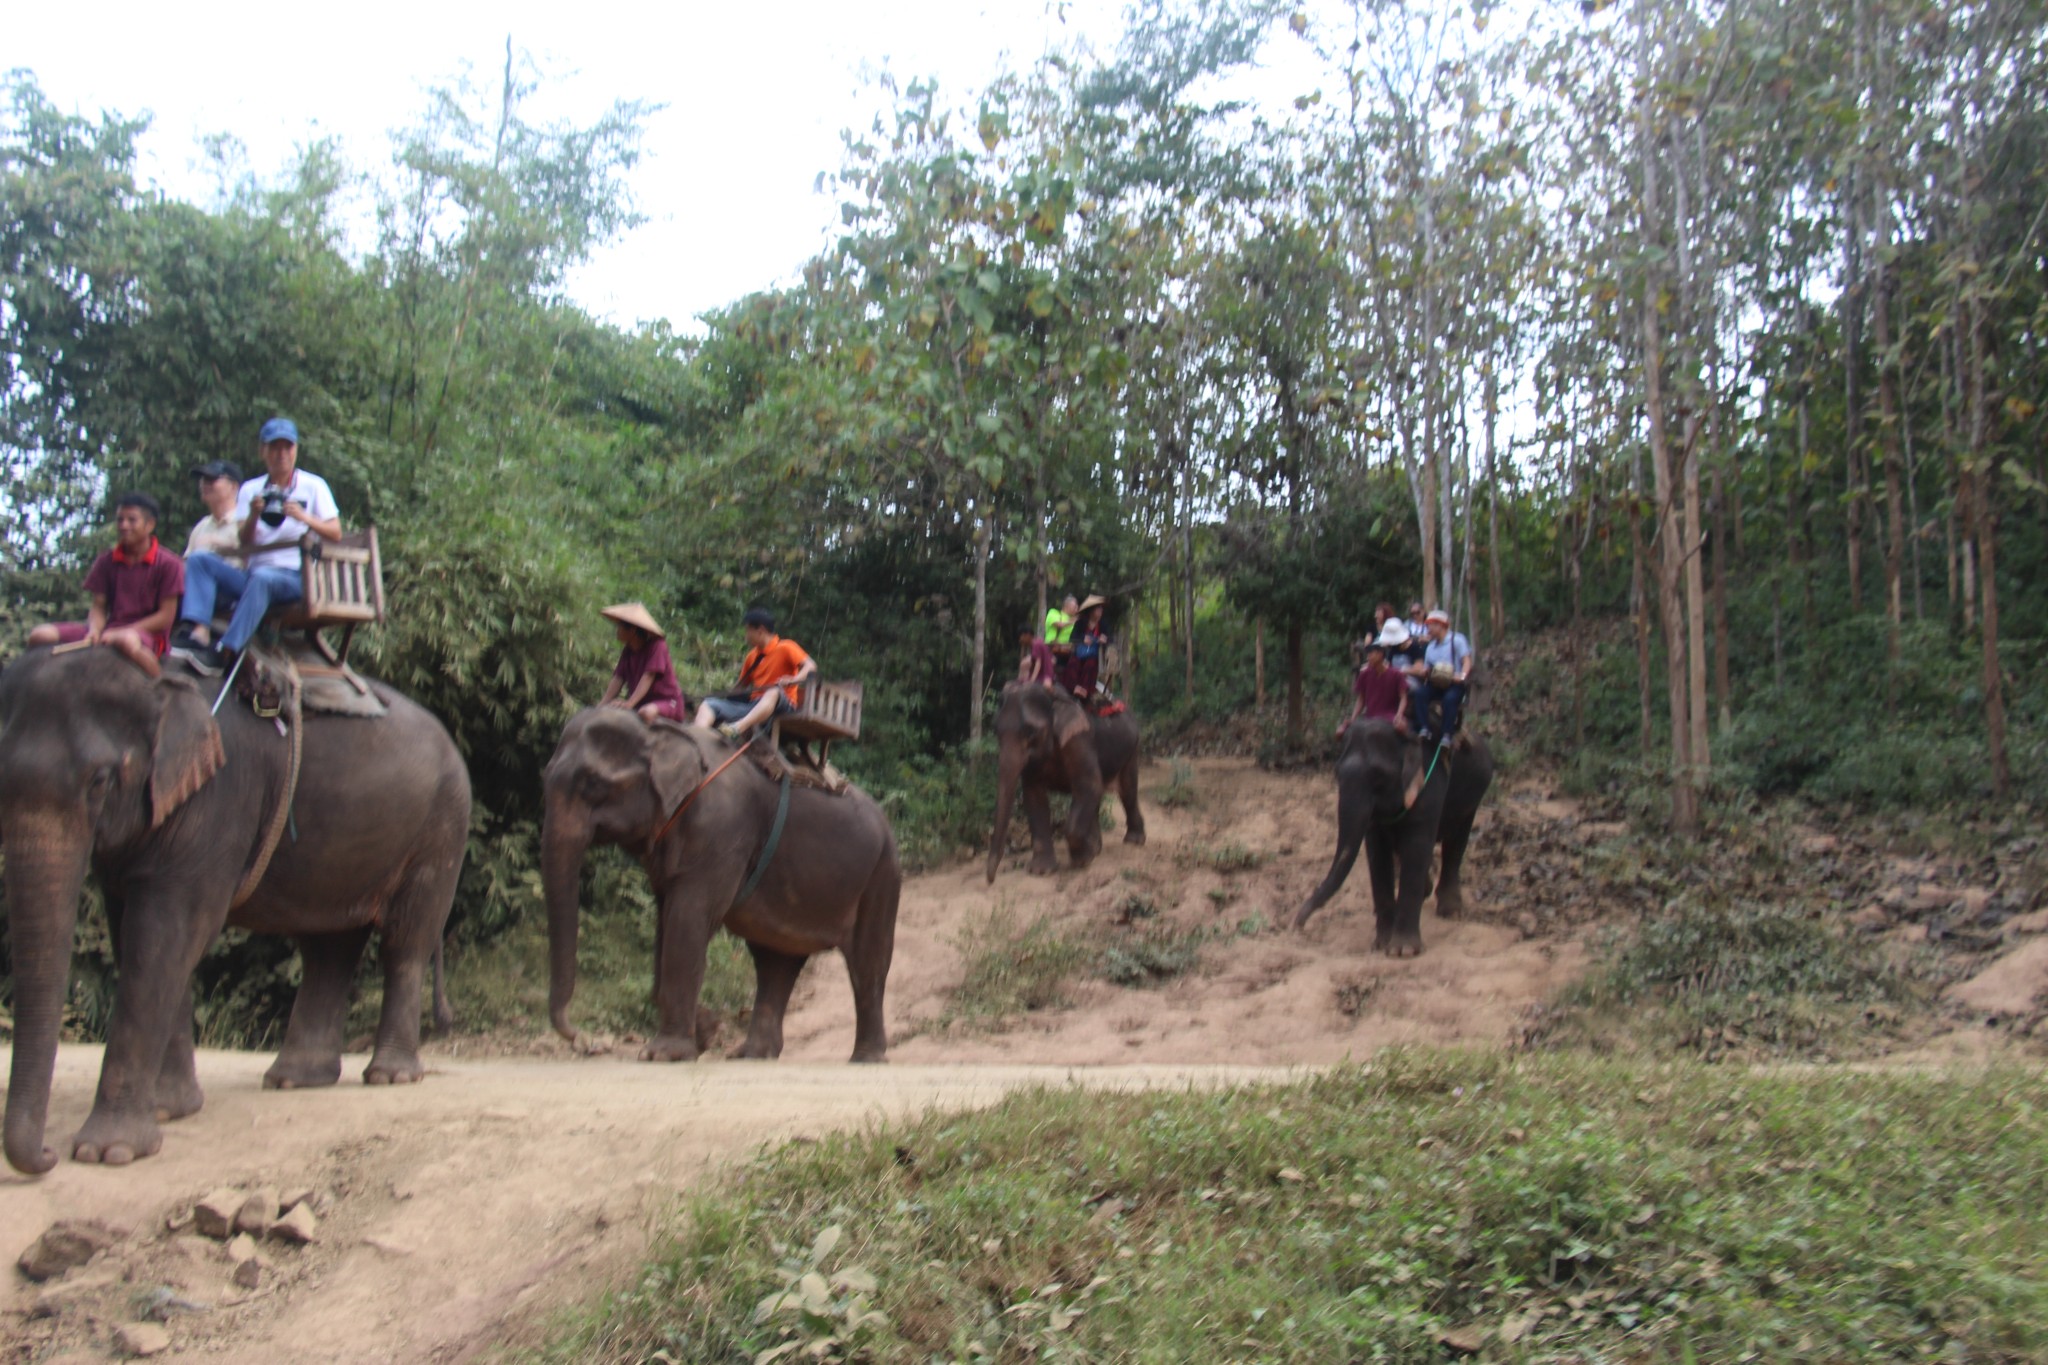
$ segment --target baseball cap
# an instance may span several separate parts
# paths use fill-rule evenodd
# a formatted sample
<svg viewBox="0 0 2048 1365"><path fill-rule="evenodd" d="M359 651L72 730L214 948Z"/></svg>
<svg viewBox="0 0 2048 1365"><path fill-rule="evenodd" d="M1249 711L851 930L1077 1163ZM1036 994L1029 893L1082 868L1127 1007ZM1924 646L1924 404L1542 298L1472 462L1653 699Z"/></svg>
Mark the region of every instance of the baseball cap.
<svg viewBox="0 0 2048 1365"><path fill-rule="evenodd" d="M265 445L278 440L290 441L295 445L299 443L299 433L294 422L284 417L273 417L264 423L259 434L259 444Z"/></svg>
<svg viewBox="0 0 2048 1365"><path fill-rule="evenodd" d="M223 460L213 460L194 467L190 472L193 477L210 480L226 478L239 483L244 479L240 469L233 463Z"/></svg>
<svg viewBox="0 0 2048 1365"><path fill-rule="evenodd" d="M1450 621L1448 613L1439 607L1430 611L1425 618L1425 622L1439 623L1448 625Z"/></svg>

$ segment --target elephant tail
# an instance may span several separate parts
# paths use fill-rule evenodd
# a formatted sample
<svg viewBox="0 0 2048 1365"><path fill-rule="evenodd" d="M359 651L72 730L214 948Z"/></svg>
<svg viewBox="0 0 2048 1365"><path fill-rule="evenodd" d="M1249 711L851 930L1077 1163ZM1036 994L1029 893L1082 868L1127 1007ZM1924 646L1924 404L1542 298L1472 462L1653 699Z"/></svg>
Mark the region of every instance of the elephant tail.
<svg viewBox="0 0 2048 1365"><path fill-rule="evenodd" d="M446 1037L452 1030L455 1023L455 1015L446 992L444 967L445 941L437 943L433 957L432 1012L433 1032L435 1037Z"/></svg>

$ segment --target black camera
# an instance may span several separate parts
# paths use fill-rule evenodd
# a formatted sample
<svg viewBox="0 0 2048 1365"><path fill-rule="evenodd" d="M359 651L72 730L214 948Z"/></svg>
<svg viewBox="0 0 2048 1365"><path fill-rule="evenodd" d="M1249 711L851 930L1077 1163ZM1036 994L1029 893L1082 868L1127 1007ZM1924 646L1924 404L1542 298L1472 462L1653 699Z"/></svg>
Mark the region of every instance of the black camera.
<svg viewBox="0 0 2048 1365"><path fill-rule="evenodd" d="M285 521L285 495L283 490L275 487L266 487L262 492L260 518L266 525L274 528L279 526Z"/></svg>

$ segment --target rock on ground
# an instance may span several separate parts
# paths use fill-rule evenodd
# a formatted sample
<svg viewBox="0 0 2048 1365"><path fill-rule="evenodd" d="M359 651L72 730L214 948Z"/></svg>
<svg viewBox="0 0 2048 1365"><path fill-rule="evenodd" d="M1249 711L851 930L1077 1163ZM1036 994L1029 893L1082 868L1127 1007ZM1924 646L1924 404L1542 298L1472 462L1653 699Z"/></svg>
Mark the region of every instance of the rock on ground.
<svg viewBox="0 0 2048 1365"><path fill-rule="evenodd" d="M60 1276L70 1269L84 1264L100 1251L120 1241L120 1234L106 1224L95 1220L67 1220L52 1224L18 1259L18 1267L29 1279L40 1282Z"/></svg>
<svg viewBox="0 0 2048 1365"><path fill-rule="evenodd" d="M143 1357L159 1354L171 1345L170 1334L164 1327L150 1323L129 1323L118 1326L114 1334L114 1343L121 1352L129 1356Z"/></svg>
<svg viewBox="0 0 2048 1365"><path fill-rule="evenodd" d="M247 1199L241 1191L230 1188L222 1188L214 1191L202 1199L194 1208L194 1221L198 1232L218 1240L224 1240L233 1234L237 1217Z"/></svg>
<svg viewBox="0 0 2048 1365"><path fill-rule="evenodd" d="M272 1236L299 1244L306 1244L314 1241L317 1233L317 1221L310 1209L303 1204L299 1204L283 1217L271 1224L269 1231Z"/></svg>

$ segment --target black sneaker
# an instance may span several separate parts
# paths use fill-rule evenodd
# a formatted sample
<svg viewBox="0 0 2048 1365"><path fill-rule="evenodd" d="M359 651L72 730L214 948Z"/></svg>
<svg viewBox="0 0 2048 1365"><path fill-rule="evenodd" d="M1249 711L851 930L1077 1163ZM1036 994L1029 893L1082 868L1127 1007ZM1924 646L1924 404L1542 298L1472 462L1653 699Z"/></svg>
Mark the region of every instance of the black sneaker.
<svg viewBox="0 0 2048 1365"><path fill-rule="evenodd" d="M176 657L183 659L195 672L207 677L217 677L223 672L224 662L220 651L209 645L190 644L181 648L173 648L170 652Z"/></svg>

